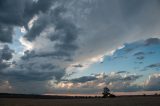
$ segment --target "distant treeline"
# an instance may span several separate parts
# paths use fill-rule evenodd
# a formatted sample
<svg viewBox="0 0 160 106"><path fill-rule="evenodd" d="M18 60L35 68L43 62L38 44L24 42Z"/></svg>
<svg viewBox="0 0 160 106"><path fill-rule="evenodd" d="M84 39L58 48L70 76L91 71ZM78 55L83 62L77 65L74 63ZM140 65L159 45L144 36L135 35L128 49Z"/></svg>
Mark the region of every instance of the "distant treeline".
<svg viewBox="0 0 160 106"><path fill-rule="evenodd" d="M37 99L35 98L40 99L72 99L76 98L74 99L79 98L102 98L102 96L66 96L52 95L44 95L30 94L18 94L4 93L0 93L0 98L33 98Z"/></svg>
<svg viewBox="0 0 160 106"><path fill-rule="evenodd" d="M103 96L66 96L52 95L44 95L30 94L19 94L5 93L0 93L0 98L29 98L33 99L31 98L38 99L80 99L95 98L103 98ZM126 96L125 94L124 96L122 95L117 97L132 97L139 96L137 97L142 96L160 96L159 94L149 95L144 95L146 94L142 95L128 95ZM110 98L109 96L108 98Z"/></svg>

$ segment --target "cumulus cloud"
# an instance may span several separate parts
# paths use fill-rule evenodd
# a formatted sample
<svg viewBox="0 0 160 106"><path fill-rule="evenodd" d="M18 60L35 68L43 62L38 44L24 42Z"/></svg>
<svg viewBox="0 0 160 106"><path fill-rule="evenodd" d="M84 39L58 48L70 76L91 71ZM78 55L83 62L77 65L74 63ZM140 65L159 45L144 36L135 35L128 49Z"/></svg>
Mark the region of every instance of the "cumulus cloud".
<svg viewBox="0 0 160 106"><path fill-rule="evenodd" d="M160 90L160 84L159 86L160 80L160 75L158 72L157 74L153 74L149 76L149 77L146 81L144 85L145 89L148 90Z"/></svg>
<svg viewBox="0 0 160 106"><path fill-rule="evenodd" d="M78 30L75 24L70 21L69 20L64 18L63 15L66 10L63 6L59 6L52 9L47 13L45 14L41 14L37 20L34 23L32 27L24 37L28 40L33 42L33 50L25 52L27 53L27 57L45 57L49 56L57 58L65 58L65 60L72 60L72 58L70 58L74 53L74 52L78 47L78 45L76 43L77 36L78 34ZM39 43L43 40L44 41L48 39L49 40L52 50L47 43L47 48L46 49L43 45L39 46L34 45L34 43ZM35 51L38 49L42 49L46 50L44 52L40 51ZM40 37L38 38L36 40L36 37ZM44 42L46 43L48 42Z"/></svg>
<svg viewBox="0 0 160 106"><path fill-rule="evenodd" d="M22 81L22 82L27 81L44 81L52 79L57 80L57 81L61 79L65 74L65 70L61 67L60 68L57 64L51 63L54 61L48 62L43 63L43 61L48 61L46 60L50 58L42 59L44 58L38 58L33 60L32 59L28 60L22 60L17 62L11 67L10 67L3 71L1 71L1 76L6 76L6 78L15 80L14 79L18 80L18 79Z"/></svg>
<svg viewBox="0 0 160 106"><path fill-rule="evenodd" d="M12 42L13 28L16 26L20 26L20 27L24 26L27 30L28 28L28 23L33 17L34 16L40 12L44 13L51 7L53 0L46 0L48 1L39 0L36 2L35 2L32 0L16 0L12 1L6 0L4 1L0 1L0 34L1 32L0 41L3 42Z"/></svg>
<svg viewBox="0 0 160 106"><path fill-rule="evenodd" d="M102 92L103 87L107 86L111 91L121 91L119 92L126 91L135 91L148 90L150 91L155 90L159 90L159 74L155 74L149 75L147 79L143 82L140 84L135 81L144 76L141 75L124 73L117 73L113 72L108 74L102 73L90 76L85 76L77 78L72 79L67 81L62 81L58 83L57 82L57 87L59 90L60 91L65 92L66 89L65 88L69 89L75 93L79 92L82 93L86 93L97 94Z"/></svg>
<svg viewBox="0 0 160 106"><path fill-rule="evenodd" d="M22 83L26 82L28 84L24 84L24 87L19 88L20 91L33 82L35 83L39 82L44 83L40 86L45 89L46 86L42 87L43 84L47 83L48 80L51 80L60 81L66 74L65 68L69 65L68 61L71 61L74 54L74 52L78 47L75 42L77 38L78 32L78 30L75 24L63 16L64 13L65 15L66 8L62 5L57 5L53 8L49 9L52 4L53 1L50 1L44 2L40 0L37 2L33 2L30 8L32 10L27 10L25 11L29 14L30 12L30 15L25 14L29 18L27 22L35 15L37 15L38 19L34 20L32 27L28 28L24 26L25 27L27 31L23 38L21 38L21 42L25 45L31 44L30 45L30 49L25 51L23 56L11 66L6 66L2 65L7 69L1 71L1 79L8 80L12 83L13 87L20 86L18 85L23 85ZM1 57L7 60L11 58L7 51L7 47L4 50L6 54L4 55ZM40 47L38 44L42 42L43 43ZM45 44L46 46L42 45Z"/></svg>
<svg viewBox="0 0 160 106"><path fill-rule="evenodd" d="M123 73L117 73L113 72L108 74L103 73L97 74L90 76L84 76L77 78L72 79L64 81L62 81L57 84L60 89L64 89L65 87L69 89L77 89L78 92L80 89L84 89L82 91L81 93L85 93L83 91L88 90L86 91L91 90L92 93L102 92L101 91L105 86L109 87L112 91L135 91L138 89L138 85L136 90L135 87L136 89L136 85L134 85L134 82L138 79L142 77L142 75L131 74ZM95 88L98 90L93 89L91 88ZM130 88L134 87L133 88L133 89Z"/></svg>

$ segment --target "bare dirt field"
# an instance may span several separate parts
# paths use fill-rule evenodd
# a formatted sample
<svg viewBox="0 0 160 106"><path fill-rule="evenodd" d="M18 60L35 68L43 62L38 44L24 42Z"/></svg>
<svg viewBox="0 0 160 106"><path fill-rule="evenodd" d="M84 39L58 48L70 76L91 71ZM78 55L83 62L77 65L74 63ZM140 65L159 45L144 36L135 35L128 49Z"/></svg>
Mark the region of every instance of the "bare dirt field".
<svg viewBox="0 0 160 106"><path fill-rule="evenodd" d="M79 99L29 99L11 98L0 98L0 106L160 106L160 96L154 97L155 96L151 97L125 97L107 98L97 98Z"/></svg>

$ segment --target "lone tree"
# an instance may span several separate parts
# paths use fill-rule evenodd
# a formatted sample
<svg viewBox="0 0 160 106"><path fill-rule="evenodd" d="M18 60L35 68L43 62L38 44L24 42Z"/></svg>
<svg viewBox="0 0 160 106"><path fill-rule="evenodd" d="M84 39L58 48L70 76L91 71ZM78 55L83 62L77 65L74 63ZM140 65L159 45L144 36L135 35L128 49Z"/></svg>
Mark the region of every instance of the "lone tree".
<svg viewBox="0 0 160 106"><path fill-rule="evenodd" d="M103 89L103 93L102 93L104 98L108 96L110 93L110 92L109 88L105 87Z"/></svg>
<svg viewBox="0 0 160 106"><path fill-rule="evenodd" d="M103 93L103 98L110 97L115 97L115 95L110 93L110 92L109 88L105 87L104 86L103 91L102 95Z"/></svg>

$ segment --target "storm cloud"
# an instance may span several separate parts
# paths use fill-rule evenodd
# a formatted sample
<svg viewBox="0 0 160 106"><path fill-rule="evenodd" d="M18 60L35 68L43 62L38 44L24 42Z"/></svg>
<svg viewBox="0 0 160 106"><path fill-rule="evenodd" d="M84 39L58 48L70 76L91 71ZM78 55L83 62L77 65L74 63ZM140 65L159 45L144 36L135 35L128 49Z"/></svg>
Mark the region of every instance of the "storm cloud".
<svg viewBox="0 0 160 106"><path fill-rule="evenodd" d="M33 46L32 50L26 50L24 51L24 55L21 56L19 60L14 62L14 65L11 61L10 65L9 63L1 63L1 68L5 69L0 72L1 74L1 80L7 80L14 87L19 91L23 91L23 89L27 89L28 88L24 88L28 85L22 83L26 82L29 85L33 85L33 83L38 83L38 82L42 83L41 88L47 89L45 85L49 80L53 80L57 82L61 81L64 76L66 76L66 67L70 64L66 61L71 61L74 54L75 50L77 50L78 46L76 43L76 41L78 34L78 29L76 25L70 20L64 17L63 13L64 14L66 13L67 9L64 7L63 2L58 2L61 4L59 5L55 5L53 4L54 0L45 2L41 0L36 1L27 1L21 2L24 6L24 10L22 14L21 14L21 10L19 15L23 15L24 15L24 19L16 22L16 20L20 20L21 19L9 20L5 19L7 20L5 21L9 23L4 23L8 26L14 26L12 27L19 26L24 26L26 33L23 38L25 42L30 42L34 45ZM3 51L2 56L1 56L3 60L8 60L12 58L12 56L13 55L9 54L9 51L6 45ZM35 16L35 15L39 18L32 23L32 27L28 25L29 21L31 21ZM6 38L10 37L10 41L4 41L2 38L1 41L6 42L11 42L13 37L11 33L10 35L5 36ZM40 42L41 42L46 44L51 47L45 47L42 45L40 46L36 44ZM8 2L3 4L6 6L9 6ZM17 87L21 85L25 85L24 86L19 88ZM43 42L43 40L47 40L49 42ZM55 6L55 8L50 8L51 6ZM41 93L42 93L41 90L36 92ZM6 10L7 12L9 11L13 12L10 10ZM10 5L13 5L12 1ZM6 30L7 32L6 28L1 30ZM39 49L43 49L40 52ZM29 92L28 90L23 92ZM17 16L16 13L15 16ZM4 19L3 22L5 22Z"/></svg>
<svg viewBox="0 0 160 106"><path fill-rule="evenodd" d="M0 41L3 42L8 42L8 43L12 42L13 34L13 28L16 26L24 26L27 30L28 28L28 22L32 19L34 15L39 14L39 12L45 13L51 6L53 1L54 0L49 0L45 1L43 0L39 0L36 2L32 0L15 0L13 1L7 0L3 1L0 1L0 34L1 32Z"/></svg>
<svg viewBox="0 0 160 106"><path fill-rule="evenodd" d="M13 53L14 51L9 48L8 45L4 45L2 48L1 50L0 48L0 70L2 70L10 66L10 62L9 64L8 60L12 59Z"/></svg>

